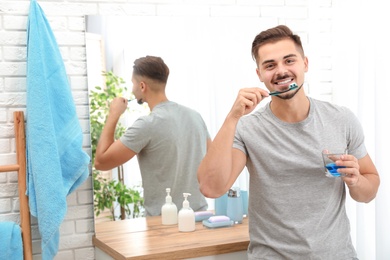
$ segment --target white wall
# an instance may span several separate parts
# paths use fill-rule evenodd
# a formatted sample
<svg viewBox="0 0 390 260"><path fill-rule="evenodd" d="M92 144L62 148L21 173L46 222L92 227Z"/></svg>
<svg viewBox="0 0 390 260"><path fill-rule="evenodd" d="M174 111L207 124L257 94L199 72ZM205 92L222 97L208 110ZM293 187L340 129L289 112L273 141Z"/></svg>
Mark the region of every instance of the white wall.
<svg viewBox="0 0 390 260"><path fill-rule="evenodd" d="M330 56L331 52L329 47L331 24L331 0L312 1L306 0L213 0L209 1L199 0L153 0L144 1L128 0L108 1L38 0L51 25L62 53L71 85L80 121L85 135L84 142L84 149L90 153L88 102L84 31L84 15L98 14L105 15L183 16L261 17L274 19L280 24L286 24L302 36L310 62L310 70L307 76L311 83L308 88L310 95L324 99L331 99L332 83ZM12 124L12 111L26 109L26 27L30 1L7 1L1 0L0 5L0 164L10 164L15 162L15 153ZM60 249L56 259L95 259L91 239L94 229L91 179L88 179L79 189L68 197L68 212L61 227ZM0 221L18 221L18 200L15 195L16 173L10 173L0 176ZM33 219L33 247L34 259L40 259L40 240L36 221ZM311 43L315 43L317 48L311 47ZM316 57L310 61L310 56Z"/></svg>

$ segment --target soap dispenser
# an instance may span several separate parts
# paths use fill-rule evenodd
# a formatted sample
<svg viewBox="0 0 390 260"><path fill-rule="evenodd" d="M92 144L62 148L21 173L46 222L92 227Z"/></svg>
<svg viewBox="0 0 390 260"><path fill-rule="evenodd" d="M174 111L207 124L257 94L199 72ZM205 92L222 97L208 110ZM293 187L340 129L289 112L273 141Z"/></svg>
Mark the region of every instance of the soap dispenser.
<svg viewBox="0 0 390 260"><path fill-rule="evenodd" d="M172 197L170 195L171 188L166 188L167 195L165 200L165 204L163 205L161 209L162 221L162 225L173 225L178 223L177 207L176 206L172 201Z"/></svg>
<svg viewBox="0 0 390 260"><path fill-rule="evenodd" d="M179 211L178 218L178 227L179 231L184 232L190 232L195 230L195 214L191 207L190 206L189 201L186 199L192 194L188 193L183 193L184 198L183 205L182 209Z"/></svg>

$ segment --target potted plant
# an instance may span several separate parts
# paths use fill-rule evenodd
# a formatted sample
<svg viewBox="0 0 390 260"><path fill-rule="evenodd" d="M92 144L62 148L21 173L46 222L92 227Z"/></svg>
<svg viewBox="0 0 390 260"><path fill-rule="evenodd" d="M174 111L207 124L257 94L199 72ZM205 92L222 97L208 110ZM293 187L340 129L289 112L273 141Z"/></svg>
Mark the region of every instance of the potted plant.
<svg viewBox="0 0 390 260"><path fill-rule="evenodd" d="M94 198L94 207L95 215L98 216L103 211L109 209L112 220L116 220L115 211L116 203L120 206L121 210L120 219L125 219L127 215L134 218L143 216L142 207L143 209L143 198L139 189L135 188L130 188L125 185L123 181L123 165L117 167L118 173L118 180L106 177L99 171L92 167ZM109 109L109 101L116 97L121 96L127 91L124 79L111 72L102 72L106 80L106 86L103 88L97 85L90 93L90 116L91 136L92 158L92 165L94 165L95 156L97 144L103 128ZM125 129L119 121L115 131L115 138L119 138L124 133Z"/></svg>

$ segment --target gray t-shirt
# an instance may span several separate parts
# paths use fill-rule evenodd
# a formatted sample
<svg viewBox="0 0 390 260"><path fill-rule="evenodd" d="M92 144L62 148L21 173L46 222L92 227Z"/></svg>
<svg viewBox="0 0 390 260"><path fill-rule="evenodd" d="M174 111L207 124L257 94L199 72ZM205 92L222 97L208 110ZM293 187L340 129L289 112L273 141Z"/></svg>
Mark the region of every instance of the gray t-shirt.
<svg viewBox="0 0 390 260"><path fill-rule="evenodd" d="M144 203L147 216L155 216L161 214L161 208L165 202L166 192L166 188L171 188L171 193L172 199L179 211L182 208L183 196L184 191L192 195L188 198L191 208L195 211L207 209L207 203L204 196L200 193L199 186L197 179L197 169L207 150L207 139L210 137L206 126L200 114L193 110L171 101L167 101L156 105L150 114L137 119L132 126L128 128L120 140L125 146L137 153L142 178L144 193Z"/></svg>
<svg viewBox="0 0 390 260"><path fill-rule="evenodd" d="M346 108L309 98L310 104L309 116L303 121L296 123L287 123L280 120L273 114L268 104L248 116L241 118L237 127L234 143L234 147L239 149L247 155L247 167L250 174L249 222L250 242L248 253L249 259L350 259L357 256L351 241L349 220L346 214L345 205L346 192L345 185L341 178L332 178L326 177L322 158L322 150L326 149L332 152L342 152L346 150L359 159L367 155L362 127L352 112Z"/></svg>

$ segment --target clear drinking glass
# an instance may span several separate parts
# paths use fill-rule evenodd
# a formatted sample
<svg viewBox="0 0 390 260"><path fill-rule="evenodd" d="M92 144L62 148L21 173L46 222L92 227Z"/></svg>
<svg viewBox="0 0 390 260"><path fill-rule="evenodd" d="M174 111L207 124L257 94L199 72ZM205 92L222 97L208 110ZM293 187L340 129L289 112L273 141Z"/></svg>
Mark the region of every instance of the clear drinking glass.
<svg viewBox="0 0 390 260"><path fill-rule="evenodd" d="M345 168L345 166L338 166L334 163L338 160L340 160L340 156L345 155L345 153L329 153L326 151L325 150L322 154L325 169L325 173L327 177L340 177L345 175L338 172L336 171L340 168Z"/></svg>

